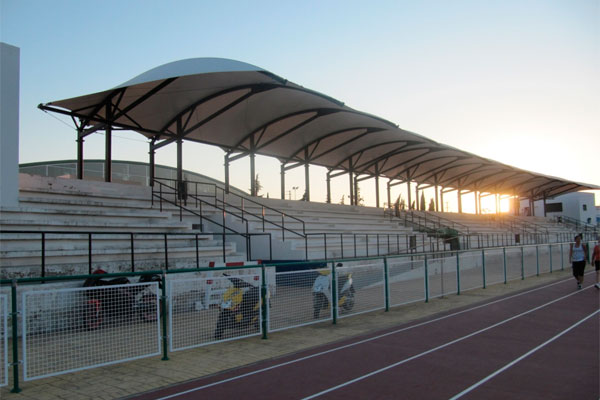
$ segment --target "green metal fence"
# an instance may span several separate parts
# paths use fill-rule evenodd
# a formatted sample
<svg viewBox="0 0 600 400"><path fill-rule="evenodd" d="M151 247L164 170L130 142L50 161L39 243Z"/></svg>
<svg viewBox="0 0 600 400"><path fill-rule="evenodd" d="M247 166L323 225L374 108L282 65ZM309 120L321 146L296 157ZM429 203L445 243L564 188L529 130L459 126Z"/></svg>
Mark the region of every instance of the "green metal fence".
<svg viewBox="0 0 600 400"><path fill-rule="evenodd" d="M126 283L112 289L130 290L137 285L152 288L153 292L147 299L154 308L136 308L137 304L115 301L113 306L119 316L105 314L101 323L90 325L89 316L95 316L95 300L109 301L105 286L93 289L80 287L84 280L98 275L65 276L3 280L0 301L2 346L0 350L0 384L12 381L12 392L20 392L21 377L30 380L150 356L162 355L162 360L168 360L168 352L254 335L268 338L268 333L303 325L330 321L335 325L341 317L422 301L507 282L558 270L564 270L568 263L569 243L562 243L431 253L427 253L306 263L304 271L289 271L289 265L276 264L111 274L101 275L107 278L159 275L160 279L151 283ZM127 357L109 355L130 347L136 350ZM100 291L104 297L85 295L94 290ZM118 350L108 350L111 345Z"/></svg>

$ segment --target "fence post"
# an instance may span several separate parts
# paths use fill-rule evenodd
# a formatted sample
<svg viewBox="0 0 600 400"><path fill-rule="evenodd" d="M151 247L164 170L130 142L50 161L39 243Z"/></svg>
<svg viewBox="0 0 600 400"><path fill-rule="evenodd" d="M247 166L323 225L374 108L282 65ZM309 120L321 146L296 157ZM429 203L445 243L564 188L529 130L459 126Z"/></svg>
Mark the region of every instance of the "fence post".
<svg viewBox="0 0 600 400"><path fill-rule="evenodd" d="M134 252L134 235L132 231L130 234L131 258L131 272L135 272Z"/></svg>
<svg viewBox="0 0 600 400"><path fill-rule="evenodd" d="M460 295L460 267L459 256L459 252L457 252L456 255L457 281L457 295ZM442 283L443 281L443 274L442 276ZM443 296L443 293L442 294Z"/></svg>
<svg viewBox="0 0 600 400"><path fill-rule="evenodd" d="M554 272L553 271L553 267L552 254L552 246L553 245L549 244L549 255L550 269L550 273Z"/></svg>
<svg viewBox="0 0 600 400"><path fill-rule="evenodd" d="M506 247L504 247L503 250L503 266L504 280L504 284L508 283L507 282L507 273L506 256Z"/></svg>
<svg viewBox="0 0 600 400"><path fill-rule="evenodd" d="M427 303L429 300L429 291L428 272L428 263L427 254L425 254L424 263L424 271L425 277L424 275L425 291L425 302Z"/></svg>
<svg viewBox="0 0 600 400"><path fill-rule="evenodd" d="M563 247L563 243L560 244L561 256L561 270L564 270L564 260Z"/></svg>
<svg viewBox="0 0 600 400"><path fill-rule="evenodd" d="M164 240L165 264L165 269L168 270L168 240L167 235L168 234L164 233Z"/></svg>
<svg viewBox="0 0 600 400"><path fill-rule="evenodd" d="M536 246L536 276L539 276L539 249L537 243Z"/></svg>
<svg viewBox="0 0 600 400"><path fill-rule="evenodd" d="M524 268L524 246L521 246L521 277L523 281L525 277Z"/></svg>
<svg viewBox="0 0 600 400"><path fill-rule="evenodd" d="M41 266L42 272L41 270L42 277L45 277L45 234L43 231L41 234ZM42 281L43 283L45 282L43 281Z"/></svg>
<svg viewBox="0 0 600 400"><path fill-rule="evenodd" d="M338 302L337 297L337 286L336 271L335 262L336 261L332 262L332 301L333 321L333 325L337 324L337 306Z"/></svg>
<svg viewBox="0 0 600 400"><path fill-rule="evenodd" d="M261 338L264 340L268 339L268 314L267 316L268 310L268 302L269 298L266 280L266 273L265 269L266 269L265 265L262 265L261 270L262 277L261 294L261 298L262 328L263 333Z"/></svg>
<svg viewBox="0 0 600 400"><path fill-rule="evenodd" d="M169 333L167 330L167 301L166 303L167 298L166 293L166 273L164 269L161 278L161 282L162 286L161 291L161 314L163 334L162 333L163 349L163 355L162 360L165 361L169 360L168 355L168 339Z"/></svg>
<svg viewBox="0 0 600 400"><path fill-rule="evenodd" d="M16 280L13 279L11 289L11 299L12 335L13 341L12 339L13 362L12 364L13 368L13 388L10 393L18 393L22 391L19 387L19 375L18 342L18 323L17 300L17 285Z"/></svg>
<svg viewBox="0 0 600 400"><path fill-rule="evenodd" d="M90 233L88 233L88 273L91 274L92 274L92 234Z"/></svg>
<svg viewBox="0 0 600 400"><path fill-rule="evenodd" d="M483 283L483 287L485 290L486 286L486 277L485 258L485 250L482 250L482 267Z"/></svg>
<svg viewBox="0 0 600 400"><path fill-rule="evenodd" d="M389 299L389 281L388 266L387 257L384 257L384 282L385 288L384 286L385 300L385 312L389 311L390 302Z"/></svg>

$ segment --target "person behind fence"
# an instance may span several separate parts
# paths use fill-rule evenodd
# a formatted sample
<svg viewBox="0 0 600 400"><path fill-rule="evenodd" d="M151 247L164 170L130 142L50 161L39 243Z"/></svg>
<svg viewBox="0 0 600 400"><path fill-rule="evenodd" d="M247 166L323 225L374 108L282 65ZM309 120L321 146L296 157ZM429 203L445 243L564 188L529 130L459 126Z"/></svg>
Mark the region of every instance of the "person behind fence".
<svg viewBox="0 0 600 400"><path fill-rule="evenodd" d="M600 290L600 240L598 240L593 250L592 259L592 263L595 267L596 282L594 286L595 286L596 289Z"/></svg>
<svg viewBox="0 0 600 400"><path fill-rule="evenodd" d="M581 241L582 238L580 234L575 237L575 243L570 245L569 260L572 264L573 274L577 282L577 288L581 290L584 279L584 271L586 263L587 254L585 246Z"/></svg>

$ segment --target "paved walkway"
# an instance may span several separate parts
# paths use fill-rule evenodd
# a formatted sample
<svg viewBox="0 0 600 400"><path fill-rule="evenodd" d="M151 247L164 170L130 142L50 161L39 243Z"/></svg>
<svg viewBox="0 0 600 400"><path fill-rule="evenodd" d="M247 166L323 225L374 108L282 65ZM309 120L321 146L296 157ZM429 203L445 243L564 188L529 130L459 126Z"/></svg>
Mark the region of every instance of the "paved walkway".
<svg viewBox="0 0 600 400"><path fill-rule="evenodd" d="M503 295L546 283L570 277L570 270L565 270L517 281L491 286L486 289L478 289L443 298L433 299L428 303L418 303L392 308L389 312L379 311L341 319L335 326L328 322L272 333L267 341L257 337L217 344L169 354L170 361L162 361L160 357L149 358L60 376L21 383L22 392L17 394L10 393L11 386L3 388L0 392L1 398L18 400L25 399L47 400L68 399L108 399L125 398L132 395L178 383L264 360L278 357L305 349L405 323L442 312L467 306L489 298Z"/></svg>

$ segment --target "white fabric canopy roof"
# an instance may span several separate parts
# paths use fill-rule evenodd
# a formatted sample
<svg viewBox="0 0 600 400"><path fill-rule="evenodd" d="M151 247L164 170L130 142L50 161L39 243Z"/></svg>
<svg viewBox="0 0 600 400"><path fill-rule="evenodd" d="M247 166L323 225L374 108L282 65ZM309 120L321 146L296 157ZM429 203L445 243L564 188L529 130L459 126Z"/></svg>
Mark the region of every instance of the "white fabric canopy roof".
<svg viewBox="0 0 600 400"><path fill-rule="evenodd" d="M367 175L484 192L512 194L538 198L587 189L600 189L598 186L574 182L519 169L435 142L420 135L398 128L395 124L375 116L355 110L332 98L283 79L259 67L233 60L213 58L196 58L169 63L146 72L110 90L39 105L42 109L72 116L81 132L85 134L110 126L114 128L135 131L159 144L181 139L214 145L232 153L253 153L275 157L284 163L305 162L326 167L333 171L351 171L358 175Z"/></svg>

